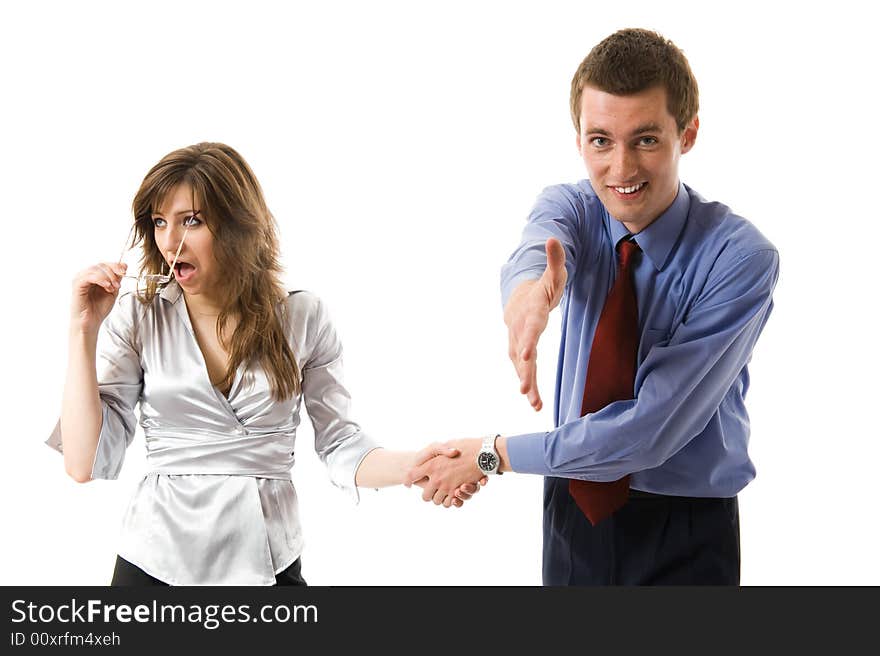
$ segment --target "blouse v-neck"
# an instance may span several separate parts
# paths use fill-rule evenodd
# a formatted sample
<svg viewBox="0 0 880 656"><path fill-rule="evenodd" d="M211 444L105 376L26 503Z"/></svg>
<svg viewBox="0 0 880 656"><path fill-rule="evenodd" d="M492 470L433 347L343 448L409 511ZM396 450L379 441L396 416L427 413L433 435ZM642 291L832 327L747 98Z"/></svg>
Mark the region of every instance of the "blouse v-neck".
<svg viewBox="0 0 880 656"><path fill-rule="evenodd" d="M238 380L241 374L241 366L238 367L230 384L229 390L225 392L212 382L207 360L204 351L196 333L190 313L190 309L186 302L185 294L181 291L178 300L180 304L181 313L179 312L195 344L197 350L201 356L202 363L205 375L210 385L227 404L228 404L233 395ZM227 367L228 365L228 354L227 356Z"/></svg>

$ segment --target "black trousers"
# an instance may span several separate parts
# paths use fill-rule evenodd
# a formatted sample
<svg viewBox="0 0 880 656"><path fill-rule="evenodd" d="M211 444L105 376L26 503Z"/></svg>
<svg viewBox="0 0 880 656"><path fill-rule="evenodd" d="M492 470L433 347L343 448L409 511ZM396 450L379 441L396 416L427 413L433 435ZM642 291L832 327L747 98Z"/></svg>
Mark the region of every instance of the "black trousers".
<svg viewBox="0 0 880 656"><path fill-rule="evenodd" d="M543 582L549 585L740 585L740 551L738 506L736 498L697 498L654 495L632 491L628 502L612 516L592 526L577 506L568 492L568 479L546 477L544 493L544 531Z"/></svg>
<svg viewBox="0 0 880 656"><path fill-rule="evenodd" d="M111 586L167 586L167 584L151 576L133 564L117 556ZM308 585L301 575L301 559L299 558L287 568L276 575L276 586L304 586Z"/></svg>

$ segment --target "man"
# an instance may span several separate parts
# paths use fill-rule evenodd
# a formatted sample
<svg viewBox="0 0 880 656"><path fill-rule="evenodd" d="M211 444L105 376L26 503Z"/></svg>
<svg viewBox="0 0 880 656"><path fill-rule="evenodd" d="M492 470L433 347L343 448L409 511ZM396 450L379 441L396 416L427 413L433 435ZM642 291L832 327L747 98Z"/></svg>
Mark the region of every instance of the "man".
<svg viewBox="0 0 880 656"><path fill-rule="evenodd" d="M437 459L412 470L410 480L429 479L423 498L447 505L457 486L496 469L545 475L543 580L546 585L738 584L740 575L737 495L755 475L747 451L749 424L743 401L749 384L747 362L772 308L772 294L778 275L778 251L754 227L720 203L708 202L678 180L679 157L693 148L699 127L697 84L683 54L674 44L653 32L627 28L604 39L583 60L572 81L571 107L578 143L590 180L551 187L543 191L530 215L521 242L501 272L504 317L509 330L510 354L524 393L536 411L543 405L536 383L536 347L551 310L561 304L563 327L556 384L555 429L545 433L450 442L462 451L459 459Z"/></svg>

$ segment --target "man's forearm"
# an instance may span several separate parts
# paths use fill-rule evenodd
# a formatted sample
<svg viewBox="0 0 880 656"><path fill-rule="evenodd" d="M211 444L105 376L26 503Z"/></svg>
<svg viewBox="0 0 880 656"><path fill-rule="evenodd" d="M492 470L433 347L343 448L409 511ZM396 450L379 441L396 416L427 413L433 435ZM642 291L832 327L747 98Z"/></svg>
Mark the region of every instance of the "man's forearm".
<svg viewBox="0 0 880 656"><path fill-rule="evenodd" d="M500 463L498 472L512 472L513 470L510 463L507 446L507 438L502 436L498 436L495 441L495 447L498 454Z"/></svg>

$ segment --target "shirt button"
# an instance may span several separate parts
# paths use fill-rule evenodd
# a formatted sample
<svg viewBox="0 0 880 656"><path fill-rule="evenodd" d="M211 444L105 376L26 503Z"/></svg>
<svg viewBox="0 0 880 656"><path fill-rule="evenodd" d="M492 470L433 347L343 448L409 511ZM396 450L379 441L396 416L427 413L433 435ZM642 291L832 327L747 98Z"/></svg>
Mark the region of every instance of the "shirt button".
<svg viewBox="0 0 880 656"><path fill-rule="evenodd" d="M239 426L235 428L235 433L239 435L243 435L247 434L247 430L240 426Z"/></svg>

